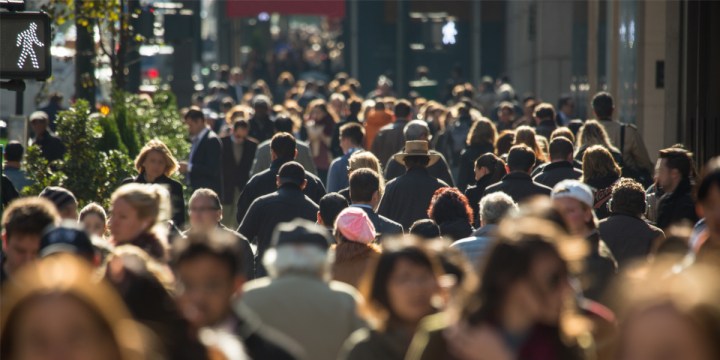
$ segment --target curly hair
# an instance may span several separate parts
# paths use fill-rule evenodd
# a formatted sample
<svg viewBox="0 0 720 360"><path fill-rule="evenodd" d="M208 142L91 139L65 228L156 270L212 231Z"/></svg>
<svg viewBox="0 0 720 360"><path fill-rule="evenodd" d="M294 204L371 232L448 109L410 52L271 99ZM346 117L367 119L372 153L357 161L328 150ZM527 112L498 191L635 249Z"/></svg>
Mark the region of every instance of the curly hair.
<svg viewBox="0 0 720 360"><path fill-rule="evenodd" d="M466 196L457 189L449 187L443 187L435 191L431 200L427 213L428 217L434 220L437 224L441 224L450 221L458 219L467 219L472 225L474 217L473 211Z"/></svg>
<svg viewBox="0 0 720 360"><path fill-rule="evenodd" d="M646 198L645 197L645 191L642 185L636 181L630 178L622 178L612 187L612 195L610 205L610 210L614 213L621 213L635 216L643 214L645 211Z"/></svg>

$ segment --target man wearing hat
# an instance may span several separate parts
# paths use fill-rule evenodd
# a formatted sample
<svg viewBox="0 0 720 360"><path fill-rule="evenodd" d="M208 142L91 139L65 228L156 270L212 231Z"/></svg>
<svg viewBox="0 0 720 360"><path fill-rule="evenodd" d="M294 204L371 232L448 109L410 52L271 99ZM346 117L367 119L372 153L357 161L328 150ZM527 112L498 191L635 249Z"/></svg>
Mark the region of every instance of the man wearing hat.
<svg viewBox="0 0 720 360"><path fill-rule="evenodd" d="M405 174L389 182L386 187L385 193L380 202L378 213L401 224L404 228L409 229L413 222L419 219L427 218L427 209L434 192L441 187L449 187L447 183L430 175L427 169L441 159L439 155L429 152L429 145L427 141L407 141L403 152L394 155L395 160L404 165L407 170Z"/></svg>
<svg viewBox="0 0 720 360"><path fill-rule="evenodd" d="M403 128L405 141L422 140L431 141L431 131L426 121L420 120L412 120ZM447 162L442 153L432 149L429 152L440 157L440 160L433 165L428 167L429 173L435 177L444 181L450 186L454 186L454 181ZM389 181L400 176L406 172L405 167L393 158L390 158L385 167L385 180Z"/></svg>
<svg viewBox="0 0 720 360"><path fill-rule="evenodd" d="M276 178L277 191L257 198L250 206L237 231L243 235L253 243L257 244L256 257L256 276L261 277L266 275L265 269L260 262L265 252L271 245L271 237L275 228L278 224L300 218L315 222L319 206L303 193L307 183L305 170L298 162L290 161L281 166Z"/></svg>
<svg viewBox="0 0 720 360"><path fill-rule="evenodd" d="M584 286L584 295L588 298L599 302L617 270L617 263L610 249L604 241L600 239L598 228L598 221L593 209L594 201L592 190L582 182L575 180L563 180L553 188L551 196L554 208L560 213L571 235L582 237L587 240L589 247L589 252L587 256L583 282Z"/></svg>
<svg viewBox="0 0 720 360"><path fill-rule="evenodd" d="M34 111L29 118L30 125L35 136L31 141L31 145L38 145L41 149L43 157L47 159L49 162L62 159L66 151L65 146L60 139L56 136L48 129L49 125L49 118L48 114L42 111Z"/></svg>
<svg viewBox="0 0 720 360"><path fill-rule="evenodd" d="M39 195L39 197L50 200L55 206L62 219L78 222L78 203L73 193L65 188L57 186L47 186Z"/></svg>
<svg viewBox="0 0 720 360"><path fill-rule="evenodd" d="M279 224L272 235L272 248L267 250L263 260L271 277L254 280L244 285L241 305L246 305L262 319L263 323L278 330L303 346L307 359L330 360L336 359L343 344L352 332L364 325L356 314L358 298L357 292L349 285L333 281L328 282L332 257L328 255L332 240L330 234L324 227L303 219L297 219L290 222Z"/></svg>

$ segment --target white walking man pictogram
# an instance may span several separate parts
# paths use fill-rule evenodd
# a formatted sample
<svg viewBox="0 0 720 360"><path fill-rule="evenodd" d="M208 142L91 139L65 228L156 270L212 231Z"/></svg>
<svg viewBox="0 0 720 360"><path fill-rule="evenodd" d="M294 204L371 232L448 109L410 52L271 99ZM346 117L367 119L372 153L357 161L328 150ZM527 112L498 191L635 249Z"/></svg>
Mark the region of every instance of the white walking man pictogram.
<svg viewBox="0 0 720 360"><path fill-rule="evenodd" d="M27 29L18 34L16 43L16 47L21 47L22 45L20 56L17 63L19 68L23 68L27 57L30 57L31 64L35 69L39 69L39 65L37 57L35 53L34 46L44 47L44 45L38 38L36 32L38 27L36 23L31 23Z"/></svg>

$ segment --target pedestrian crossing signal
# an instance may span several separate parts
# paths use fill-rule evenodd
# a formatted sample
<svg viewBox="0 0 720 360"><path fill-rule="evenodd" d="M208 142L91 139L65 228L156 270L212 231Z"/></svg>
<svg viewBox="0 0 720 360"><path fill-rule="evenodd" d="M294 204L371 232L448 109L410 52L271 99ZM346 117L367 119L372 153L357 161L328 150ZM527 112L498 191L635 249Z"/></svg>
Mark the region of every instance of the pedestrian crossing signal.
<svg viewBox="0 0 720 360"><path fill-rule="evenodd" d="M0 41L3 45L0 55L0 78L7 79L29 79L44 80L51 76L50 35L50 20L47 14L40 12L0 12Z"/></svg>

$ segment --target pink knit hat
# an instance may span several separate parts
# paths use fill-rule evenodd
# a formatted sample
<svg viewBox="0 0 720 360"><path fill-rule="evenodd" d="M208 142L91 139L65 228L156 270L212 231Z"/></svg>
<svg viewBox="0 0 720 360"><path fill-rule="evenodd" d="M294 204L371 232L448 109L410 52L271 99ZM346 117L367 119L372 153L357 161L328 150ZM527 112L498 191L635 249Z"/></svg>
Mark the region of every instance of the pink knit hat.
<svg viewBox="0 0 720 360"><path fill-rule="evenodd" d="M335 225L335 229L341 233L347 240L364 244L368 244L374 241L376 233L374 226L364 210L356 207L349 207L340 212L336 219Z"/></svg>

